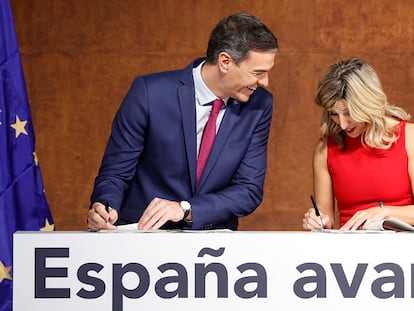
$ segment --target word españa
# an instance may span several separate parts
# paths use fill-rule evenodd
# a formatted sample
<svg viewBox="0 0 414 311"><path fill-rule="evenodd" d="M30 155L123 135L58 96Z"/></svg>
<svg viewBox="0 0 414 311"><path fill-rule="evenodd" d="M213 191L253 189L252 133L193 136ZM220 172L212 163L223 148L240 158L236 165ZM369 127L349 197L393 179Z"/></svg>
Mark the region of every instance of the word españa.
<svg viewBox="0 0 414 311"><path fill-rule="evenodd" d="M136 262L125 263L112 263L112 304L113 310L122 310L123 298L137 299L143 297L150 288L150 273L144 265ZM71 298L71 288L52 288L46 287L46 280L52 278L68 278L68 267L48 267L45 262L50 258L69 258L69 248L35 248L35 298ZM267 274L265 268L257 263L243 263L236 268L242 274L248 274L239 278L234 284L234 294L240 298L247 299L256 298L267 298ZM164 299L177 298L188 298L188 271L182 264L174 262L168 262L157 267L161 273L174 272L174 276L169 275L158 279L155 283L154 290L157 296ZM207 264L203 263L195 263L194 269L195 291L195 298L206 298L206 279L208 275L215 274L217 279L217 298L228 298L229 277L227 268L224 264L216 262ZM106 288L106 282L98 277L90 274L99 274L105 267L99 263L89 262L81 265L76 272L78 281L92 289L80 288L76 294L79 298L88 299L95 299L104 295ZM123 277L128 274L135 274L140 280L134 289L126 288L123 282ZM220 248L216 250L209 248L202 248L198 254L198 258L207 255L218 257L224 253L225 248Z"/></svg>

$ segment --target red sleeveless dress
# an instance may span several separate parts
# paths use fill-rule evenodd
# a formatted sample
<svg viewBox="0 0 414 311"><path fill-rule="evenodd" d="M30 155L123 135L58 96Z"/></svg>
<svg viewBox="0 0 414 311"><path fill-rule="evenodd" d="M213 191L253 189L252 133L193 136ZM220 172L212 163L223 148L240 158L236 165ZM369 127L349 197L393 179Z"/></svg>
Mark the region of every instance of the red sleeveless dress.
<svg viewBox="0 0 414 311"><path fill-rule="evenodd" d="M385 205L389 205L400 206L413 204L413 197L410 180L408 173L408 158L405 146L405 129L406 121L401 121L398 126L399 136L398 140L388 150L384 150L367 147L362 145L360 137L352 138L346 136L345 143L345 148L342 152L332 139L328 139L328 157L327 162L328 168L332 181L334 194L337 202L337 206L339 213L341 226L347 222L357 211L362 210L379 205L379 201L383 201Z"/></svg>

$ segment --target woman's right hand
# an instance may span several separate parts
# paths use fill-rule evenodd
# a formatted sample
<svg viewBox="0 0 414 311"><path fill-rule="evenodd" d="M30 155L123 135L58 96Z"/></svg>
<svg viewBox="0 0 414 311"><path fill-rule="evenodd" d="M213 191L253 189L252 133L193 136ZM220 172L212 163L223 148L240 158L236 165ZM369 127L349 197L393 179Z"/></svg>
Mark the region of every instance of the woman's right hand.
<svg viewBox="0 0 414 311"><path fill-rule="evenodd" d="M309 208L307 212L304 214L303 223L303 228L307 230L319 230L325 228L330 222L329 216L322 213L319 215L321 215L320 219L316 214L314 208Z"/></svg>

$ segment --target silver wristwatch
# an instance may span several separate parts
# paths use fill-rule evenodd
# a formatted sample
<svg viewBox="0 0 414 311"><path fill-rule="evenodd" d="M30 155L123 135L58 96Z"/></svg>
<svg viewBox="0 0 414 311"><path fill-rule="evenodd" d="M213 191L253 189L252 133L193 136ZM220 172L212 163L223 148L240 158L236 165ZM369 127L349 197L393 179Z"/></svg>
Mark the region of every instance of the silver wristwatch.
<svg viewBox="0 0 414 311"><path fill-rule="evenodd" d="M183 220L187 220L187 218L189 215L191 211L191 204L187 201L180 201L179 203L181 208L183 209L184 213Z"/></svg>

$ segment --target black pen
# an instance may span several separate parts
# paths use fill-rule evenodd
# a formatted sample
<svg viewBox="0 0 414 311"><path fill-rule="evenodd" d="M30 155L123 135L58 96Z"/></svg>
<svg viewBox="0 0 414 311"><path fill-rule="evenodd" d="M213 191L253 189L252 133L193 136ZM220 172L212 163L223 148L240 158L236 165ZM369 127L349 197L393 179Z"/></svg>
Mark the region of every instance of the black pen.
<svg viewBox="0 0 414 311"><path fill-rule="evenodd" d="M110 207L109 208L109 204L107 201L105 204L105 210L108 214L109 213ZM108 220L105 221L108 222L109 222L109 218Z"/></svg>
<svg viewBox="0 0 414 311"><path fill-rule="evenodd" d="M315 211L316 216L319 218L321 226L321 230L325 229L324 228L324 225L322 219L322 218L319 211L315 200L313 196L314 195L310 195L311 200L313 205L313 207Z"/></svg>

